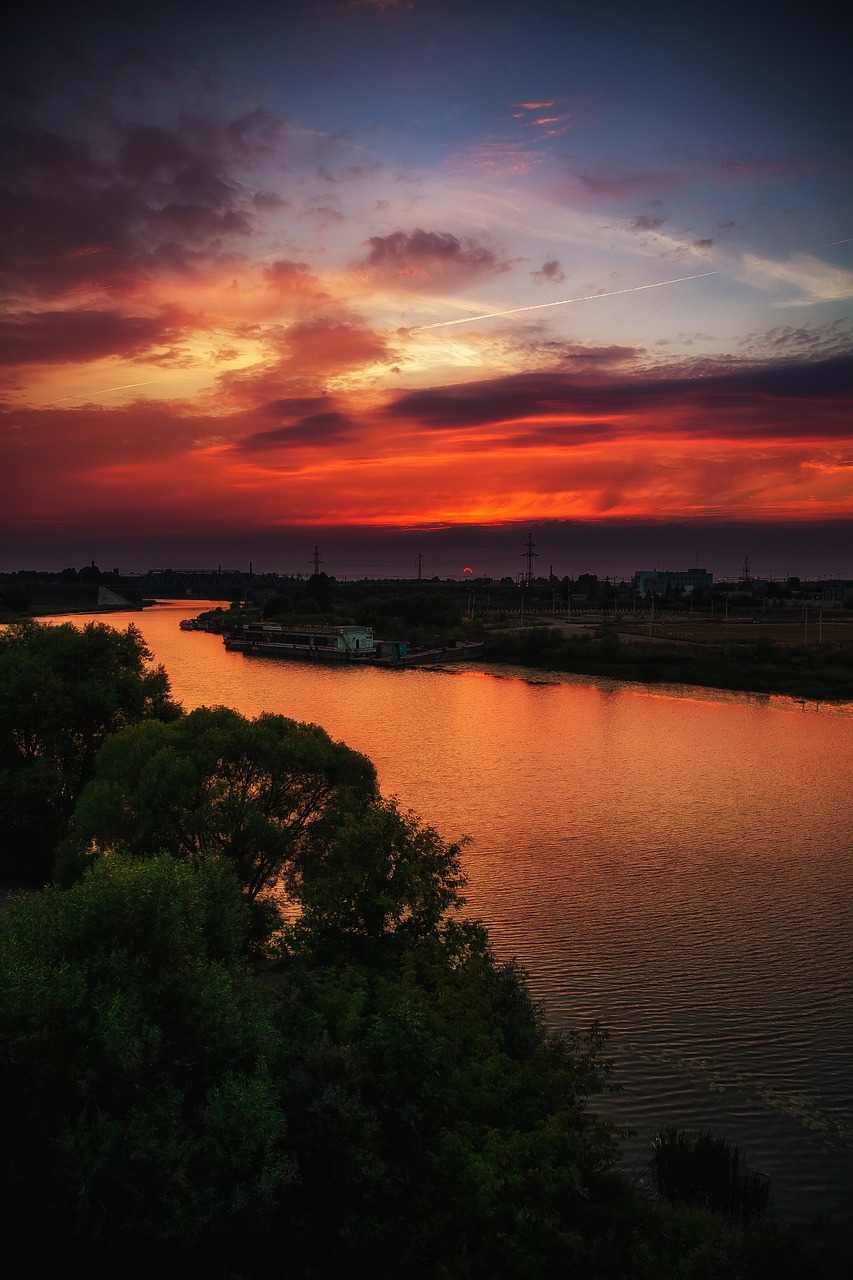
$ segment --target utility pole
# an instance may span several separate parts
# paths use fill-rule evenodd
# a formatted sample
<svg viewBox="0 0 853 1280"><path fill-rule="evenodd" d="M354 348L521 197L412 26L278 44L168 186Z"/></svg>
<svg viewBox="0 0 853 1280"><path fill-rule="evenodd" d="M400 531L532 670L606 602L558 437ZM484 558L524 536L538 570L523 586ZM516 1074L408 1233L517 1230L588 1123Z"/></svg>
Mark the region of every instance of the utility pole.
<svg viewBox="0 0 853 1280"><path fill-rule="evenodd" d="M526 576L526 582L529 587L533 580L533 560L538 557L539 553L534 550L535 545L532 530L528 535L526 550L522 554L526 559L527 563Z"/></svg>

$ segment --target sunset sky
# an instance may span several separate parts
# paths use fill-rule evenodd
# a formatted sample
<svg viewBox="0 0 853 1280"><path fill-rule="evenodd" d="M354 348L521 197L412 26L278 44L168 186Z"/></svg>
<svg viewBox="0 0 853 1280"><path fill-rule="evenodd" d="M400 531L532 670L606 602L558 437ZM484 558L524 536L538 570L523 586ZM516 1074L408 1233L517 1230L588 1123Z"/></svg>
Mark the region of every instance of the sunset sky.
<svg viewBox="0 0 853 1280"><path fill-rule="evenodd" d="M98 562L102 568L214 564L305 572L316 542L330 574L413 573L421 551L426 573L515 573L530 529L544 565L559 573L702 565L726 574L749 556L756 573L853 573L851 82L845 40L819 8L744 20L749 5L696 12L687 7L373 0L257 4L144 6L123 14L32 9L5 44L0 212L2 393L0 570Z"/></svg>

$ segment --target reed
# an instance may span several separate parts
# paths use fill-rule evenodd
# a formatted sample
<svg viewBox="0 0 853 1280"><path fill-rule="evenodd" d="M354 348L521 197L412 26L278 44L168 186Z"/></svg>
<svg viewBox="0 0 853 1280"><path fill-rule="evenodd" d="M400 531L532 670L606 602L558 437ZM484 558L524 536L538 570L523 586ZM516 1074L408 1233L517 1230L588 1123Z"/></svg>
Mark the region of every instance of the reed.
<svg viewBox="0 0 853 1280"><path fill-rule="evenodd" d="M771 1202L769 1181L765 1176L748 1168L736 1145L703 1129L693 1133L670 1126L662 1126L653 1138L652 1176L659 1198L688 1205L699 1205L730 1218L744 1222L767 1213Z"/></svg>

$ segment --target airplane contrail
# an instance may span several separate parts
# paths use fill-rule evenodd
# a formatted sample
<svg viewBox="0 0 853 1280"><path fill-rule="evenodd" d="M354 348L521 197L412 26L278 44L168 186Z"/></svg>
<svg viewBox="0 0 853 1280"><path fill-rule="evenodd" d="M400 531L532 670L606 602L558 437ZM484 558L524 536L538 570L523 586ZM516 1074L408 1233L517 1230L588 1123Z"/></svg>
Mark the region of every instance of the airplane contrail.
<svg viewBox="0 0 853 1280"><path fill-rule="evenodd" d="M47 402L47 406L65 401L74 398L91 398L95 396L103 395L115 391L149 385L151 385L158 380L148 380L132 384L125 384L92 392L80 393L63 397L51 402Z"/></svg>
<svg viewBox="0 0 853 1280"><path fill-rule="evenodd" d="M577 302L599 299L656 288L715 275L721 272L714 270L633 287L561 300L529 305L419 326L414 326L410 332L424 331L525 312L566 305Z"/></svg>

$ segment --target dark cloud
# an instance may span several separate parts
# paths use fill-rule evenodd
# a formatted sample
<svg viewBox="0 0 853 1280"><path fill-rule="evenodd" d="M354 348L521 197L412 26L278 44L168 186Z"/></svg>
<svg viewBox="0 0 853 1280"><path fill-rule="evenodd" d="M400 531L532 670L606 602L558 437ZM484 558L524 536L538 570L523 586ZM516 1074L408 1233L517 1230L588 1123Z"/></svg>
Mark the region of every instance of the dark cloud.
<svg viewBox="0 0 853 1280"><path fill-rule="evenodd" d="M272 263L263 270L264 277L273 284L290 282L311 276L311 271L307 263L281 259Z"/></svg>
<svg viewBox="0 0 853 1280"><path fill-rule="evenodd" d="M738 182L744 180L758 181L765 178L773 173L776 167L772 161L765 157L753 154L746 156L729 156L719 164L719 170L724 180L728 182Z"/></svg>
<svg viewBox="0 0 853 1280"><path fill-rule="evenodd" d="M304 200L297 216L300 221L307 221L315 224L317 229L321 229L332 224L345 222L345 217L339 208L335 207L335 197L331 196L311 197Z"/></svg>
<svg viewBox="0 0 853 1280"><path fill-rule="evenodd" d="M351 418L337 411L328 411L305 416L294 423L272 430L254 433L244 438L237 447L241 452L254 453L295 446L327 447L353 438L355 424Z"/></svg>
<svg viewBox="0 0 853 1280"><path fill-rule="evenodd" d="M109 146L31 127L2 130L0 146L0 280L9 295L54 297L85 288L125 290L128 282L165 268L190 273L204 261L219 261L250 235L256 213L265 204L230 176L233 166L246 162L246 154L263 150L273 126L265 117L254 115L225 124L185 115L172 126L112 123Z"/></svg>
<svg viewBox="0 0 853 1280"><path fill-rule="evenodd" d="M266 415L280 419L290 419L292 424L303 417L318 413L328 413L334 409L334 403L330 396L321 396L291 397L274 400L264 405L261 411Z"/></svg>
<svg viewBox="0 0 853 1280"><path fill-rule="evenodd" d="M547 259L539 270L530 273L536 284L547 282L559 284L563 282L566 278L565 273L560 263L557 259Z"/></svg>
<svg viewBox="0 0 853 1280"><path fill-rule="evenodd" d="M182 330L173 318L126 316L114 311L75 310L20 314L12 318L0 319L0 364L11 366L30 363L59 363L97 359L109 356L139 357L156 345L176 343Z"/></svg>
<svg viewBox="0 0 853 1280"><path fill-rule="evenodd" d="M276 212L283 208L290 207L291 202L280 196L278 193L270 191L256 191L252 198L252 202L255 207L265 212Z"/></svg>
<svg viewBox="0 0 853 1280"><path fill-rule="evenodd" d="M790 359L796 361L832 360L845 358L853 343L853 333L850 322L845 319L838 319L824 325L810 328L803 326L779 326L767 332L750 334L742 340L741 350L754 358Z"/></svg>
<svg viewBox="0 0 853 1280"><path fill-rule="evenodd" d="M589 166L569 157L568 162L568 171L591 195L616 199L634 199L643 195L651 197L673 190L683 185L684 177L674 171L661 169L646 169L620 161L605 162L596 167Z"/></svg>
<svg viewBox="0 0 853 1280"><path fill-rule="evenodd" d="M605 347L592 348L579 343L559 343L554 353L563 365L570 365L575 369L617 369L636 361L643 354L641 349L612 344Z"/></svg>
<svg viewBox="0 0 853 1280"><path fill-rule="evenodd" d="M530 369L564 372L570 368L574 372L607 371L622 371L631 365L636 365L648 354L644 348L622 346L615 344L595 347L579 342L570 342L533 336L527 339L513 341L511 348L515 355L523 357Z"/></svg>
<svg viewBox="0 0 853 1280"><path fill-rule="evenodd" d="M635 232L641 233L646 232L656 232L668 221L667 217L663 216L639 215L629 225L629 229Z"/></svg>
<svg viewBox="0 0 853 1280"><path fill-rule="evenodd" d="M368 241L370 251L361 265L373 274L403 282L409 287L431 287L456 281L460 283L481 276L505 272L510 266L490 248L471 238L461 240L450 233L429 231L416 228L410 232L397 231L386 236L371 237Z"/></svg>
<svg viewBox="0 0 853 1280"><path fill-rule="evenodd" d="M593 422L585 421L580 423L562 424L550 424L525 432L506 437L506 443L513 447L538 449L559 446L569 447L594 441L600 442L618 436L622 433L622 428L613 422L597 420Z"/></svg>
<svg viewBox="0 0 853 1280"><path fill-rule="evenodd" d="M332 172L328 166L320 166L317 171L317 177L328 183L333 184L344 182L356 182L373 177L379 172L380 168L379 164L361 165L347 165L338 172Z"/></svg>
<svg viewBox="0 0 853 1280"><path fill-rule="evenodd" d="M458 386L409 392L387 403L384 415L432 429L455 430L483 426L536 418L660 414L655 427L692 436L715 435L728 439L752 435L769 438L849 438L849 405L853 387L853 356L847 354L830 359L755 366L697 364L681 374L557 373L520 374Z"/></svg>

